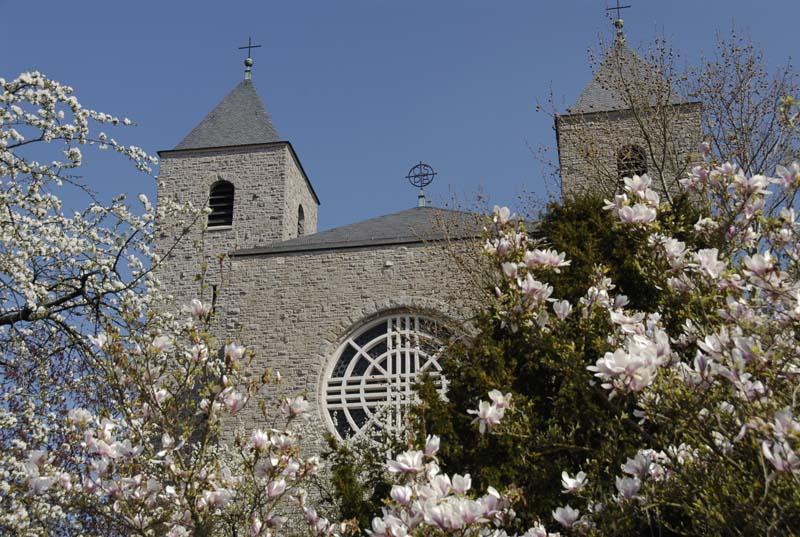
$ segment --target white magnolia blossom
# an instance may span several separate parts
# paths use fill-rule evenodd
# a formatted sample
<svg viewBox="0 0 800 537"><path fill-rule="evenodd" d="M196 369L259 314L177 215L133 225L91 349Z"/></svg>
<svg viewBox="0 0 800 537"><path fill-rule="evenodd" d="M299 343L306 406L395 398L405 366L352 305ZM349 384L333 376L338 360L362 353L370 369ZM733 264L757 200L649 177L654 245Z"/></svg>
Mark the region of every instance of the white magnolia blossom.
<svg viewBox="0 0 800 537"><path fill-rule="evenodd" d="M476 416L473 420L473 422L478 424L480 433L483 434L488 430L500 423L504 416L506 407L502 407L493 402L484 401L480 401L477 409L467 411Z"/></svg>
<svg viewBox="0 0 800 537"><path fill-rule="evenodd" d="M580 491L585 487L588 482L586 473L580 470L575 476L571 476L565 471L563 471L561 477L561 481L564 493L575 493Z"/></svg>
<svg viewBox="0 0 800 537"><path fill-rule="evenodd" d="M387 470L399 476L400 482L393 486L388 500L381 516L374 518L366 534L376 537L403 537L413 535L437 535L480 536L487 535L513 537L500 529L510 523L515 517L510 501L490 486L484 494L471 494L471 479L469 475L448 475L442 473L434 457L435 451L431 446L439 446L439 437L428 437L425 451L413 450L402 453L387 461ZM519 537L550 536L541 525L538 524Z"/></svg>
<svg viewBox="0 0 800 537"><path fill-rule="evenodd" d="M567 506L557 508L552 514L555 521L565 528L569 529L576 525L580 518L580 511L571 507L570 505L565 505Z"/></svg>
<svg viewBox="0 0 800 537"><path fill-rule="evenodd" d="M641 176L625 177L623 181L624 185L624 193L616 196L613 201L605 200L605 208L614 212L623 224L631 224L646 225L655 221L659 202L659 194L650 188L651 178L645 174Z"/></svg>

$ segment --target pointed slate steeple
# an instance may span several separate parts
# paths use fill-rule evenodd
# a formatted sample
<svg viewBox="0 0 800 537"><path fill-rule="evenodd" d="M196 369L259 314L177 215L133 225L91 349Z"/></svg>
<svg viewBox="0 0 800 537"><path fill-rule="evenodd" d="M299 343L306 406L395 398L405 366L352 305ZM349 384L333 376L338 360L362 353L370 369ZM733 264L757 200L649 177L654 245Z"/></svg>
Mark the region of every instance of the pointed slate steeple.
<svg viewBox="0 0 800 537"><path fill-rule="evenodd" d="M236 86L174 149L178 150L269 143L281 141L251 80L246 78Z"/></svg>
<svg viewBox="0 0 800 537"><path fill-rule="evenodd" d="M568 109L568 114L582 114L596 112L605 112L629 109L629 105L619 89L626 84L640 84L644 87L660 87L667 90L667 81L649 64L627 45L622 29L623 21L619 18L615 23L617 30L614 46L608 51L599 67L593 75L591 82L583 89L575 105ZM680 104L685 102L672 87L669 100L670 104Z"/></svg>

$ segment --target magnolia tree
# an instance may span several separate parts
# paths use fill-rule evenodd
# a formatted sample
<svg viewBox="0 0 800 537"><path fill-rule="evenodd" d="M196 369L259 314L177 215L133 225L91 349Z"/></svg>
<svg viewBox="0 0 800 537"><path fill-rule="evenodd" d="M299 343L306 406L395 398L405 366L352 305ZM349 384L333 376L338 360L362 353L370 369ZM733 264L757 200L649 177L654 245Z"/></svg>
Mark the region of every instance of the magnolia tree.
<svg viewBox="0 0 800 537"><path fill-rule="evenodd" d="M263 428L237 432L226 442L221 442L223 417L237 414L262 387L279 381L279 375L245 376L252 354L234 342L217 342L207 331L212 314L209 306L195 300L177 317L167 307L155 276L160 260L152 249L156 220L174 221L188 228L204 212L163 200L157 210L141 195L138 209L131 208L122 195L103 205L76 174L88 146L116 151L145 173L156 160L137 147L123 145L101 130L132 122L82 107L70 88L33 71L8 81L0 79L0 325L0 533L18 535L90 534L189 535L235 533L246 527L252 535L273 535L284 521L276 509L291 495L301 510L306 499L299 484L317 471L316 459L301 456L295 423L302 419L308 404L301 398L285 400L272 408L262 404ZM85 197L87 208L73 212L64 210L62 198L69 187ZM331 533L332 525L308 510L309 534Z"/></svg>
<svg viewBox="0 0 800 537"><path fill-rule="evenodd" d="M553 512L553 519L566 531L578 534L625 534L656 531L692 535L789 534L800 525L800 425L797 400L800 365L797 328L800 317L797 222L793 206L786 204L776 216L764 216L765 201L773 195L792 201L800 184L800 166L777 167L775 177L744 175L737 166L708 159L681 182L706 211L693 230L700 240L720 247L691 250L685 242L663 234L658 223L659 197L646 177L625 178L625 192L606 202L606 209L616 214L618 225L634 229L651 248L651 257L640 260L649 279L668 293L669 298L649 311L628 310L626 297L613 294L614 283L600 275L577 305L555 299L559 291L534 276L543 263L555 268L568 262L560 254L533 248L505 209L496 210L497 236L487 244L487 250L510 283L497 292L508 322L520 330L559 331L562 322L590 323L597 317L609 320L612 327L606 338L607 351L588 369L585 385L599 384L610 400L624 400L619 410L639 422L642 448L628 454L628 461L616 468L587 460L585 465L615 475L612 482L599 475L588 475L580 467L563 469L562 482L566 505ZM501 435L514 430L515 413L503 421L505 409L496 396L494 402L481 402L477 415L482 428Z"/></svg>

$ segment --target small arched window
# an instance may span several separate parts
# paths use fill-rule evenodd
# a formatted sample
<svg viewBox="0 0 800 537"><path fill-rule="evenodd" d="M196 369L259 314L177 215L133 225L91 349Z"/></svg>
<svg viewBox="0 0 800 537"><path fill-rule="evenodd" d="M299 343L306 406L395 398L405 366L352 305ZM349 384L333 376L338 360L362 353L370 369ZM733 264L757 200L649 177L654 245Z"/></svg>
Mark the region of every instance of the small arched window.
<svg viewBox="0 0 800 537"><path fill-rule="evenodd" d="M304 211L302 205L299 205L298 209L297 226L297 236L301 236L305 234L305 220Z"/></svg>
<svg viewBox="0 0 800 537"><path fill-rule="evenodd" d="M213 184L210 189L209 204L211 211L208 216L208 227L216 227L231 226L233 219L234 195L234 185L228 181L220 180Z"/></svg>
<svg viewBox="0 0 800 537"><path fill-rule="evenodd" d="M617 154L617 163L618 177L620 181L625 177L633 177L635 174L641 176L647 173L647 158L645 150L641 147L637 145L628 145L621 148Z"/></svg>

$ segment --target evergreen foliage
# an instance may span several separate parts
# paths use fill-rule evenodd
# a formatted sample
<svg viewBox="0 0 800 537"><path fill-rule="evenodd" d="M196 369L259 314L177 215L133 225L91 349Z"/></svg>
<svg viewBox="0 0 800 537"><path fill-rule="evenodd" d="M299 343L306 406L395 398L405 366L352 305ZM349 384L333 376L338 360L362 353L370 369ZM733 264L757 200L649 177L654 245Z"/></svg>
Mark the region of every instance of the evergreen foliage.
<svg viewBox="0 0 800 537"><path fill-rule="evenodd" d="M323 500L336 510L341 520L356 521L359 527L369 527L372 520L379 513L383 498L388 497L391 486L385 471L386 451L376 448L373 444L365 442L355 443L339 442L332 434L327 434L325 439L329 449L322 454L330 468L330 481L320 483L323 493Z"/></svg>

